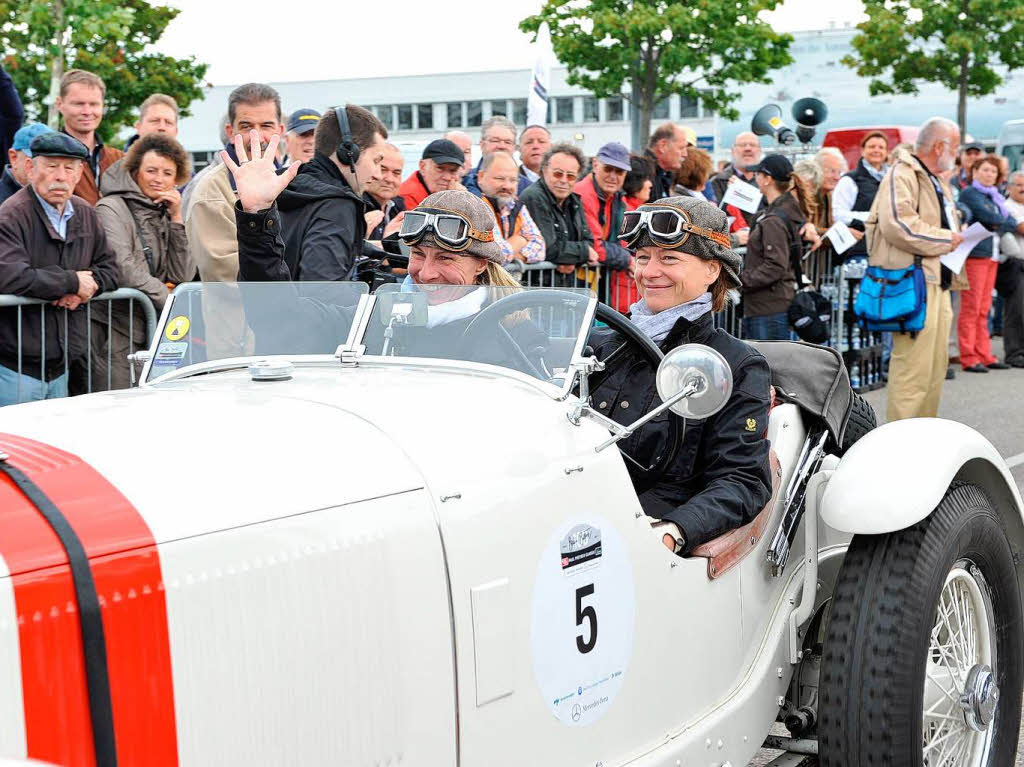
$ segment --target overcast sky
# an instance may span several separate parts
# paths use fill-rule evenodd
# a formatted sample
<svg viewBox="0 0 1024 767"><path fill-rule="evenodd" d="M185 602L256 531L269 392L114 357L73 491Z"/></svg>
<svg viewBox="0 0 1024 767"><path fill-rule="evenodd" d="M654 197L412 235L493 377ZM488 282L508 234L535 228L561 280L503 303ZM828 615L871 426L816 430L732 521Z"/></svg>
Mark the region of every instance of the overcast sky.
<svg viewBox="0 0 1024 767"><path fill-rule="evenodd" d="M536 56L526 35L517 30L518 21L541 8L543 0L379 0L375 2L340 0L324 3L313 0L165 0L182 10L156 47L159 51L179 57L193 55L209 65L205 80L214 85L231 85L249 81L300 81L439 72L476 71L532 67ZM857 23L862 13L861 0L786 0L770 19L782 31L826 29L832 24Z"/></svg>

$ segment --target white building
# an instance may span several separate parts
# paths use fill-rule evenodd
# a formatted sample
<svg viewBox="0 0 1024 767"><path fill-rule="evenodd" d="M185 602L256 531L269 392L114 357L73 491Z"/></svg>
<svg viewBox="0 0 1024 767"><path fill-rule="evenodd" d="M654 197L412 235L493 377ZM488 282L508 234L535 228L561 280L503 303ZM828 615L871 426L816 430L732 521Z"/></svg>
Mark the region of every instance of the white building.
<svg viewBox="0 0 1024 767"><path fill-rule="evenodd" d="M695 129L701 145L723 158L737 133L748 129L752 114L766 102L778 103L788 118L793 100L810 95L825 100L830 112L828 121L819 130L819 138L828 128L861 125L917 125L935 114L955 119L956 95L938 86L923 84L917 96L869 96L868 82L840 62L852 50L851 41L857 30L845 29L795 33L791 51L795 63L772 73L772 83L741 86L738 121L724 121L705 111L702 104L685 102L675 95L657 107L655 122L671 118ZM372 108L387 126L392 141L402 146L410 160L416 157L424 144L451 129L462 129L475 136L482 121L495 114L507 114L521 129L525 121L527 92L531 81L531 69L414 75L406 76L271 84L280 92L285 113L305 106L319 110L342 103L356 103ZM583 89L567 84L565 67L552 67L548 124L555 139L575 141L590 155L609 140L630 144L629 104L622 98L598 99ZM227 98L234 85L209 88L203 101L191 104L192 115L181 122L179 139L195 156L199 166L220 146L219 135L226 111ZM976 137L994 143L1000 127L1007 120L1024 118L1024 89L1019 87L1024 75L1010 76L995 95L968 101L968 130Z"/></svg>

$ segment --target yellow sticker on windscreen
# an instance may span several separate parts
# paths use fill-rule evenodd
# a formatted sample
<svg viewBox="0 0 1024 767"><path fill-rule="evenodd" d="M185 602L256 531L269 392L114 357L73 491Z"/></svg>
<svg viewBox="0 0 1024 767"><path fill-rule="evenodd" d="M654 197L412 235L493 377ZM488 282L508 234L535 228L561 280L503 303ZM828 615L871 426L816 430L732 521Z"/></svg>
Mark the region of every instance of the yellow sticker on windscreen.
<svg viewBox="0 0 1024 767"><path fill-rule="evenodd" d="M178 341L186 336L190 327L190 320L185 315L180 315L171 319L167 324L165 331L165 336L168 341Z"/></svg>

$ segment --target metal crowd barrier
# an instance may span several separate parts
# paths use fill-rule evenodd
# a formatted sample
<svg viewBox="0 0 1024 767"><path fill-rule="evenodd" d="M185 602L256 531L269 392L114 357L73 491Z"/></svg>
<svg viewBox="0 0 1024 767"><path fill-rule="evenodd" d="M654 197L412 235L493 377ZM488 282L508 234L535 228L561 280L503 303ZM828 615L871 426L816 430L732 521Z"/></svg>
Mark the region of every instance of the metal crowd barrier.
<svg viewBox="0 0 1024 767"><path fill-rule="evenodd" d="M95 315L103 317L102 310L92 308L99 303L105 304L106 328L114 325L113 305L114 301L126 301L128 308L126 323L128 334L128 353L135 352L135 305L139 305L144 315L146 330L146 342L139 348L148 348L156 330L158 318L157 313L149 297L137 289L121 288L95 296L74 311L85 315L84 332L87 353L78 358L70 358L68 346L70 310L55 306L50 301L0 293L0 308L15 308L16 316L17 358L16 371L19 375L17 401L23 401L21 375L36 377L36 369L27 369L23 362L25 356L36 358L35 349L24 349L23 330L26 315L38 312L40 332L38 355L40 361L39 380L46 380L47 313L58 312L62 315L58 320L63 338L50 339L50 343L63 343L63 359L64 373L69 375L69 394L89 393L94 390L93 371L94 363L93 326ZM111 343L106 343L106 382L100 381L97 390L111 390L115 371L119 369L131 374L129 360L113 360Z"/></svg>

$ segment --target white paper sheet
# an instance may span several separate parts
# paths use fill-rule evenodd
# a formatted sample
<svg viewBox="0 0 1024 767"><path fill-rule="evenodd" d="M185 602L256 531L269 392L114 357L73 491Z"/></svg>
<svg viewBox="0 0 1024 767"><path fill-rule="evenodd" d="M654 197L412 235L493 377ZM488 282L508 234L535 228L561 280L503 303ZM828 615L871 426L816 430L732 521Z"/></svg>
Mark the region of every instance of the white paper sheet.
<svg viewBox="0 0 1024 767"><path fill-rule="evenodd" d="M979 242L993 236L993 234L978 222L972 224L962 233L963 241L951 252L940 257L940 262L956 274L961 271L968 255Z"/></svg>
<svg viewBox="0 0 1024 767"><path fill-rule="evenodd" d="M825 233L824 237L830 240L836 253L841 254L848 250L856 243L856 239L847 225L841 222L837 222Z"/></svg>
<svg viewBox="0 0 1024 767"><path fill-rule="evenodd" d="M737 182L728 186L727 190L723 198L722 203L734 206L746 212L753 213L757 212L763 195L759 190L749 184L742 182Z"/></svg>

